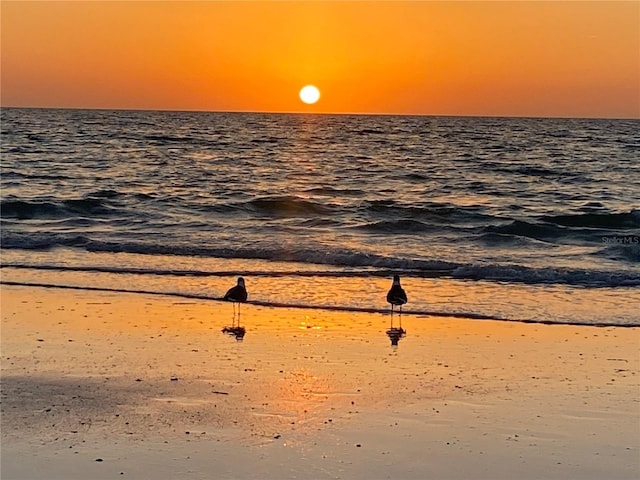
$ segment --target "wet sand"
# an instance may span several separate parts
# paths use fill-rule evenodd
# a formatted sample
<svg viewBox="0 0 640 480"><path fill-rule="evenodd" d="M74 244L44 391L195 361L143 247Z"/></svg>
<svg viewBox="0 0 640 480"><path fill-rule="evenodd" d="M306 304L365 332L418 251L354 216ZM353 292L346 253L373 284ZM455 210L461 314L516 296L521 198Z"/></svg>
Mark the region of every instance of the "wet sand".
<svg viewBox="0 0 640 480"><path fill-rule="evenodd" d="M2 286L2 434L1 479L169 479L254 478L431 479L532 478L630 479L640 477L640 329L531 324L429 317L404 316L406 335L394 349L386 334L390 317L379 314L242 306L241 324L247 329L242 343L220 331L231 324L231 304L157 296Z"/></svg>

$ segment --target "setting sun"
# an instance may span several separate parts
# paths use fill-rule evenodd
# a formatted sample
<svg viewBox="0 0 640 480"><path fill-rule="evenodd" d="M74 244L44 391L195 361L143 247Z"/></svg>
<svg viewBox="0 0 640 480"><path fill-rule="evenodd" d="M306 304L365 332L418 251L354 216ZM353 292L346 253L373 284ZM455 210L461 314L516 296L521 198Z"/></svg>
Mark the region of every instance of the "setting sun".
<svg viewBox="0 0 640 480"><path fill-rule="evenodd" d="M300 98L304 103L309 104L314 104L319 100L320 96L320 92L318 88L312 85L307 85L300 90L299 94Z"/></svg>

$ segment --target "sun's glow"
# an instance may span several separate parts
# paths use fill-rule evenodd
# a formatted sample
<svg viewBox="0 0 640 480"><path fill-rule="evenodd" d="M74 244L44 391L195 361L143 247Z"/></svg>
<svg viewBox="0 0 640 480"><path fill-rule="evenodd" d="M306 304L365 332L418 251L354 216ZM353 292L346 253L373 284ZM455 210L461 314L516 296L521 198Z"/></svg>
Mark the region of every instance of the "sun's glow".
<svg viewBox="0 0 640 480"><path fill-rule="evenodd" d="M318 88L312 85L307 85L302 88L299 93L300 98L304 103L309 104L314 104L319 100L320 96L320 92Z"/></svg>

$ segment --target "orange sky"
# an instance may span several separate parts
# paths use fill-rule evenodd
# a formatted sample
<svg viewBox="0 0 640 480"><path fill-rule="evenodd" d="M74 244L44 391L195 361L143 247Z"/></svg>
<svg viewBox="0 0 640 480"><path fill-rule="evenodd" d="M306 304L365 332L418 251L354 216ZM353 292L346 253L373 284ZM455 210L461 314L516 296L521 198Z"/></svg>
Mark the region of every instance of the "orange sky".
<svg viewBox="0 0 640 480"><path fill-rule="evenodd" d="M414 2L392 1L280 2L102 1L41 2L1 1L1 102L5 106L296 112L375 113L462 115L604 117L640 117L640 2L486 2L480 1ZM298 89L309 82L318 86L323 94L320 103L311 106L300 103Z"/></svg>

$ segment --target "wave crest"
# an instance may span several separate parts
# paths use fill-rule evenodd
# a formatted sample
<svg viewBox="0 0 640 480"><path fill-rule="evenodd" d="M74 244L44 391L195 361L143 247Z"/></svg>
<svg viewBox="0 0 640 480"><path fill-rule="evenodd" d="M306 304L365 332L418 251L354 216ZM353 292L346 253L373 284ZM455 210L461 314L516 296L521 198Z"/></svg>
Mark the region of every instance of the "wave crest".
<svg viewBox="0 0 640 480"><path fill-rule="evenodd" d="M94 252L189 256L230 259L265 260L277 262L292 262L306 264L324 265L349 269L336 275L363 276L387 275L394 273L410 276L428 278L449 277L458 279L498 281L529 284L562 284L591 287L640 286L640 271L600 271L564 268L536 268L519 265L494 264L490 265L470 264L460 264L434 259L421 259L373 254L345 249L325 249L306 247L276 246L256 247L199 247L184 245L166 245L129 242L110 242L96 241L81 235L68 235L60 234L43 236L9 234L2 232L2 248L44 250L60 246L79 248ZM334 272L318 270L316 275L334 275ZM206 275L212 272L191 272L195 275Z"/></svg>
<svg viewBox="0 0 640 480"><path fill-rule="evenodd" d="M64 200L59 202L39 201L5 200L0 205L0 215L4 218L12 218L21 220L34 219L57 219L82 216L109 215L110 211L109 207L101 200L96 198L85 198L83 199L76 199Z"/></svg>
<svg viewBox="0 0 640 480"><path fill-rule="evenodd" d="M283 196L281 197L270 197L260 198L249 201L246 205L249 209L257 213L273 216L284 217L315 215L331 215L332 209L328 206L320 203L302 199L294 196Z"/></svg>
<svg viewBox="0 0 640 480"><path fill-rule="evenodd" d="M402 219L398 220L385 220L359 225L353 228L358 230L362 230L379 233L412 234L428 232L436 230L440 232L441 228L416 220L408 219Z"/></svg>
<svg viewBox="0 0 640 480"><path fill-rule="evenodd" d="M568 215L544 216L540 219L546 222L567 227L579 227L594 228L617 229L631 229L640 227L640 210L630 210L632 211L621 213L591 213Z"/></svg>

